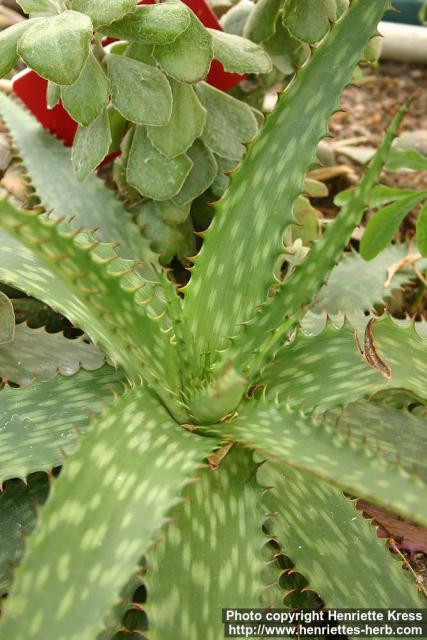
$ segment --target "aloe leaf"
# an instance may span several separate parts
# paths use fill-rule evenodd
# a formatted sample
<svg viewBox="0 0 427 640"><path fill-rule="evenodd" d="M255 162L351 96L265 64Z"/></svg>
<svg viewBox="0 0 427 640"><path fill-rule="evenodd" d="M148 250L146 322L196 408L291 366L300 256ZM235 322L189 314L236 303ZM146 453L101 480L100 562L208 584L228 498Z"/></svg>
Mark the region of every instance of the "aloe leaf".
<svg viewBox="0 0 427 640"><path fill-rule="evenodd" d="M190 26L191 20L191 15L189 9L183 4L172 3L168 4L162 4L141 6L131 14L118 21L111 24L106 28L100 28L106 35L130 41L140 42L146 45L153 44L160 45L172 43Z"/></svg>
<svg viewBox="0 0 427 640"><path fill-rule="evenodd" d="M52 17L40 19L29 27L21 38L18 44L18 52L28 66L33 69L43 77L59 85L70 85L76 82L89 55L93 27L89 17L74 11L65 11L59 15Z"/></svg>
<svg viewBox="0 0 427 640"><path fill-rule="evenodd" d="M71 0L71 8L77 11L88 15L91 19L95 27L102 25L108 24L123 17L125 15L135 11L137 4L137 0L110 0L106 2L103 0Z"/></svg>
<svg viewBox="0 0 427 640"><path fill-rule="evenodd" d="M325 311L329 314L350 313L359 310L364 311L372 309L375 305L385 300L392 292L408 282L415 277L415 273L409 267L395 273L389 285L387 282L387 272L389 268L403 260L408 253L408 243L400 243L387 246L381 253L368 263L355 251L345 253L337 265L332 271L327 282L320 290L316 299L315 312ZM424 261L418 264L420 268L427 265ZM347 285L350 281L352 284L351 288Z"/></svg>
<svg viewBox="0 0 427 640"><path fill-rule="evenodd" d="M418 215L416 229L417 246L420 252L423 257L427 258L427 204L424 204L420 211Z"/></svg>
<svg viewBox="0 0 427 640"><path fill-rule="evenodd" d="M116 109L128 120L137 124L158 125L166 125L171 117L172 107L172 92L166 76L157 68L127 57L110 54L107 59L108 72L112 85L112 102Z"/></svg>
<svg viewBox="0 0 427 640"><path fill-rule="evenodd" d="M151 144L145 127L140 126L136 128L133 139L127 166L127 177L129 184L137 190L141 195L158 200L168 200L179 193L193 165L188 155L184 153L171 159L162 154Z"/></svg>
<svg viewBox="0 0 427 640"><path fill-rule="evenodd" d="M23 640L42 631L46 640L53 640L65 634L71 639L90 640L103 628L103 620L116 602L119 592L137 566L139 560L152 544L169 511L176 503L183 487L195 474L202 460L215 447L215 442L186 432L174 423L167 412L143 390L137 389L118 399L82 440L78 454L66 463L43 512L43 527L29 538L25 565L19 567L0 631L1 640L12 637ZM39 580L39 587L34 591L34 580Z"/></svg>
<svg viewBox="0 0 427 640"><path fill-rule="evenodd" d="M392 240L394 234L402 221L411 210L426 198L425 193L421 192L398 200L388 205L374 214L370 219L363 234L360 246L360 254L366 260L370 260L377 256Z"/></svg>
<svg viewBox="0 0 427 640"><path fill-rule="evenodd" d="M270 58L263 48L255 44L246 38L212 29L208 29L212 36L213 50L215 59L219 60L226 71L241 73L267 73L272 70L272 66Z"/></svg>
<svg viewBox="0 0 427 640"><path fill-rule="evenodd" d="M179 205L184 206L205 192L212 183L215 178L218 169L215 157L211 151L203 144L201 140L196 140L191 148L186 152L192 163L192 167L179 193L174 197L174 201Z"/></svg>
<svg viewBox="0 0 427 640"><path fill-rule="evenodd" d="M205 83L201 83L196 86L197 93L201 102L207 111L206 124L201 138L208 148L222 157L234 160L240 160L245 152L244 143L248 142L256 135L258 128L256 118L248 105L232 97Z"/></svg>
<svg viewBox="0 0 427 640"><path fill-rule="evenodd" d="M368 442L372 447L377 446L381 451L384 457L392 462L399 460L404 468L409 471L414 470L427 482L427 461L420 455L420 451L427 451L427 421L426 417L409 411L405 408L399 409L375 402L362 399L341 409L328 410L323 417L327 424L336 425L342 431L351 433L352 440L359 443Z"/></svg>
<svg viewBox="0 0 427 640"><path fill-rule="evenodd" d="M148 126L147 131L148 137L153 146L168 158L173 158L187 151L198 137L202 135L206 120L206 111L200 102L192 86L171 80L172 97L173 103L172 114L167 125L163 126ZM171 6L169 5L152 5L155 6Z"/></svg>
<svg viewBox="0 0 427 640"><path fill-rule="evenodd" d="M23 21L11 26L8 28L1 31L0 36L0 77L3 77L11 71L17 63L19 59L19 55L17 49L18 43L21 37L25 32L35 21L27 20L29 21Z"/></svg>
<svg viewBox="0 0 427 640"><path fill-rule="evenodd" d="M109 95L110 86L109 81L101 66L92 53L91 53L88 58L84 68L77 82L70 86L62 88L61 94L63 105L73 119L83 126L88 127L101 113L104 109Z"/></svg>
<svg viewBox="0 0 427 640"><path fill-rule="evenodd" d="M256 325L250 324L233 346L233 353L229 355L234 361L237 368L246 360L245 372L254 371L273 353L280 342L313 299L341 256L365 210L368 197L378 179L406 110L405 105L393 120L380 146L348 205L344 207L340 214L328 228L320 240L315 243L305 260L298 264L289 277L280 285L261 310Z"/></svg>
<svg viewBox="0 0 427 640"><path fill-rule="evenodd" d="M393 320L386 316L373 324L372 332L377 352L391 369L391 378L384 378L378 370L371 368L358 352L355 343L355 330L347 323L340 329L328 324L321 334L314 337L298 333L292 343L282 347L278 352L274 361L265 367L261 375L262 383L267 386L267 395L272 399L278 395L292 405L304 407L306 411L315 407L330 408L341 406L383 389L407 389L422 398L426 397L425 385L427 341L418 334L412 324L403 326L396 325Z"/></svg>
<svg viewBox="0 0 427 640"><path fill-rule="evenodd" d="M18 3L25 13L30 15L32 17L44 17L59 14L65 9L63 0L19 0Z"/></svg>
<svg viewBox="0 0 427 640"><path fill-rule="evenodd" d="M213 55L212 39L209 33L194 14L190 12L190 24L181 35L176 38L174 42L162 45L155 45L153 55L163 70L170 76L176 80L189 83L194 83L204 79L209 70Z"/></svg>
<svg viewBox="0 0 427 640"><path fill-rule="evenodd" d="M422 607L421 597L410 574L402 569L399 560L392 556L387 547L387 543L378 539L375 529L356 508L355 502L344 496L341 491L308 473L271 461L267 461L259 468L257 476L259 482L271 488L265 494L263 502L266 510L276 514L271 521L272 530L296 566L309 580L310 587L319 593L326 608L369 607L374 602L375 606L388 608L397 607Z"/></svg>
<svg viewBox="0 0 427 640"><path fill-rule="evenodd" d="M88 177L83 183L79 183L73 174L70 151L63 146L58 140L45 132L39 122L19 104L0 92L0 114L10 134L14 144L31 178L31 182L42 204L52 217L61 217L72 218L70 225L75 228L97 228L96 237L105 242L119 242L127 248L127 256L131 249L131 255L144 258L155 262L153 254L147 242L140 234L136 226L132 223L126 210L99 178L93 175ZM52 181L52 175L61 177Z"/></svg>
<svg viewBox="0 0 427 640"><path fill-rule="evenodd" d="M285 26L291 33L295 37L302 41L312 44L319 42L329 31L331 22L335 22L349 5L349 0L321 0L314 5L308 0L285 0L283 8L283 21Z"/></svg>
<svg viewBox="0 0 427 640"><path fill-rule="evenodd" d="M4 345L13 341L15 336L15 318L14 307L7 295L0 291L0 353L4 346Z"/></svg>
<svg viewBox="0 0 427 640"><path fill-rule="evenodd" d="M316 418L294 411L286 406L261 399L241 404L237 418L231 422L208 428L209 433L215 434L253 448L274 459L280 460L289 465L339 487L352 495L364 497L371 502L380 504L396 512L425 526L427 519L425 508L427 496L427 485L418 476L408 473L397 464L391 464L381 457L376 448L370 449L353 443L350 436Z"/></svg>
<svg viewBox="0 0 427 640"><path fill-rule="evenodd" d="M262 488L256 483L255 476L256 467L250 454L243 449L233 447L216 470L206 469L198 481L184 490L185 502L172 512L173 520L165 530L160 541L147 557L148 571L144 580L147 586L148 600L144 608L148 616L150 628L150 637L154 640L176 638L195 640L202 638L219 638L223 632L220 608L232 606L237 608L259 607L264 590L261 579L263 564L262 549L267 540L262 531L263 514L260 510ZM170 615L164 615L166 605Z"/></svg>
<svg viewBox="0 0 427 640"><path fill-rule="evenodd" d="M111 367L105 365L101 369L91 372L82 370L71 377L59 375L48 382L39 382L22 389L6 387L0 391L0 459L1 465L0 484L11 477L24 479L31 473L42 470L46 471L63 464L64 454L70 455L76 451L80 435L88 430L90 416L100 415L107 405L124 390L125 379L122 373L115 372Z"/></svg>
<svg viewBox="0 0 427 640"><path fill-rule="evenodd" d="M353 71L386 6L385 0L368 1L356 0L340 22L333 27L329 36L313 54L310 60L299 72L266 122L260 134L250 147L225 196L216 207L217 211L194 269L190 283L186 290L185 312L190 322L200 352L209 351L224 345L227 336L234 335L236 323L246 321L252 316L254 308L264 300L273 281L274 266L282 250L283 235L287 226L293 222L292 209L295 200L304 190L304 176L314 158L319 139L326 134L327 121L337 104L337 97L349 81ZM339 69L330 60L336 60L340 57ZM204 138L207 145L215 152L208 140ZM239 247L234 246L238 235ZM242 234L242 225L248 231ZM248 215L252 223L248 227ZM346 43L344 54L342 42Z"/></svg>
<svg viewBox="0 0 427 640"><path fill-rule="evenodd" d="M154 286L161 286L159 281L147 281L144 276L152 277L152 270L138 269L134 262L119 259L110 245L83 244L76 236L76 232L60 230L58 223L44 219L34 212L19 211L3 200L0 204L0 224L3 229L31 252L26 264L17 256L15 269L12 260L0 275L1 279L12 284L18 281L24 290L31 287L31 294L59 310L84 331L111 357L113 362L122 366L129 376L138 379L144 370L144 375L151 378L150 371L159 370L164 381L170 380L172 387L177 385L176 353L167 333L170 323L162 303L159 311L158 301L153 292ZM45 267L41 269L32 260L32 255Z"/></svg>
<svg viewBox="0 0 427 640"><path fill-rule="evenodd" d="M13 340L7 344L0 344L0 377L21 386L30 384L34 379L40 381L48 380L55 376L57 372L70 376L76 373L80 367L89 370L101 368L105 361L105 357L93 344L89 344L81 338L71 340L64 337L63 333L46 333L44 327L38 330L29 328L26 324L19 324L15 330Z"/></svg>
<svg viewBox="0 0 427 640"><path fill-rule="evenodd" d="M13 579L13 568L20 562L25 546L25 537L32 533L37 521L37 512L38 506L44 503L49 491L49 476L44 473L36 473L31 475L24 481L16 479L8 481L0 494L0 528L2 532L0 540L0 594L2 598L8 593Z"/></svg>
<svg viewBox="0 0 427 640"><path fill-rule="evenodd" d="M398 147L393 147L387 164L387 169L393 171L401 169L408 169L418 171L423 171L427 170L427 157L423 155L415 149L402 149Z"/></svg>
<svg viewBox="0 0 427 640"><path fill-rule="evenodd" d="M276 22L283 4L282 0L259 0L256 5L247 22L244 30L243 35L254 42L259 43L267 40L273 36L276 30Z"/></svg>
<svg viewBox="0 0 427 640"><path fill-rule="evenodd" d="M106 156L109 150L112 141L109 118L105 107L103 111L88 127L79 126L74 139L72 151L72 162L74 173L79 181L85 180L98 166Z"/></svg>

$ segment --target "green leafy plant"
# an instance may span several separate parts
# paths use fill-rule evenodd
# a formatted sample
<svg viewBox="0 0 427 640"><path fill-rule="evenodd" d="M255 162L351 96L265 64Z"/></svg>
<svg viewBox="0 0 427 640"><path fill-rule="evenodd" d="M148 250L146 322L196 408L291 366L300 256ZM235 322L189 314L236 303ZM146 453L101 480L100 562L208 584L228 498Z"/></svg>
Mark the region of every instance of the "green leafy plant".
<svg viewBox="0 0 427 640"><path fill-rule="evenodd" d="M220 61L226 70L241 73L268 73L272 67L269 57L261 47L241 37L205 28L187 6L178 2L137 6L137 0L110 3L88 2L50 2L42 5L24 0L20 4L31 18L0 34L1 76L10 71L20 55L27 65L49 81L47 103L51 109L61 100L68 113L79 124L73 147L72 160L75 174L81 182L110 154L121 148L122 154L115 162L114 179L123 198L138 209L138 222L157 243L166 263L177 253L181 260L195 252L190 214L192 202L210 187L216 197L221 196L227 183L225 172L234 168L244 153L244 143L253 138L258 130L259 116L247 105L205 83L205 78L214 57ZM104 36L114 37L120 40L103 48Z"/></svg>
<svg viewBox="0 0 427 640"><path fill-rule="evenodd" d="M311 186L305 179L332 112L388 5L387 0L354 0L340 18L330 15L319 46L314 48L247 151L219 203L181 298L174 282L122 204L92 174L80 185L71 171L71 155L10 98L0 93L0 112L38 198L38 206L23 209L4 199L0 203L0 281L13 288L1 302L2 340L16 357L0 366L3 376L15 383L1 390L0 458L2 463L0 586L7 594L0 640L82 640L138 638L142 627L150 638L217 638L222 636L221 607L293 606L364 607L422 607L421 594L406 561L392 555L352 498L360 496L425 525L426 473L424 459L413 446L425 426L427 351L424 323L398 323L389 317L368 317L363 314L412 274L400 272L386 290L374 285L368 294L355 288L358 318L318 329L316 311L342 311L340 287L352 268L363 272L357 255L347 252L338 263L372 196L404 113L398 113L365 175L334 221L301 261L283 274L283 238L296 224L292 207ZM61 313L85 334L76 341L18 324L13 335L14 290L20 290ZM87 11L96 26L106 20L103 11L122 10L129 2L100 3L73 1L73 9ZM397 244L374 260L380 274L403 248ZM158 43L157 61L171 69L178 60ZM140 28L129 13L122 25L103 30L121 38L120 28ZM79 38L88 46L87 18L79 18ZM36 29L57 37L51 22L36 23ZM139 128L138 149L145 148L150 134ZM303 13L304 32L295 34L311 40L311 26ZM388 425L403 425L400 440ZM179 30L179 16L165 25ZM163 81L158 75L155 85L160 92ZM47 13L58 3L45 2ZM175 11L179 5L166 4L167 11ZM201 84L200 95L212 91Z"/></svg>

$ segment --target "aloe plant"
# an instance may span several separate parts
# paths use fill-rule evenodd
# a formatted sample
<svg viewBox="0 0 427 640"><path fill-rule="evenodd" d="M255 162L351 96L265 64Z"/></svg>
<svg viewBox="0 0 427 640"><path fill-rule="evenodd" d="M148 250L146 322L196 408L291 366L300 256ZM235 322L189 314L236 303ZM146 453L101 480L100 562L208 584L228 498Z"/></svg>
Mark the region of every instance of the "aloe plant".
<svg viewBox="0 0 427 640"><path fill-rule="evenodd" d="M79 184L72 173L70 153L12 99L0 93L0 113L37 197L37 206L24 209L5 199L0 202L0 281L9 287L0 299L0 372L12 383L1 390L0 459L2 463L0 586L6 597L0 640L102 640L140 637L142 627L149 638L217 639L222 636L221 607L308 607L423 607L422 596L405 560L393 556L353 500L361 496L425 526L427 488L424 458L414 447L415 437L424 442L425 413L408 410L425 406L426 346L424 324L363 315L411 274L400 272L385 290L378 285L356 295L358 318L347 317L339 327L329 320L319 333L316 312L340 308L340 288L350 268L360 271L359 257L347 252L337 265L373 193L405 110L397 115L362 180L334 222L297 265L283 276L283 237L294 224L293 205L306 190L305 177L332 112L388 5L387 0L354 0L315 47L250 146L218 204L182 297L170 272L162 267L128 211L94 174ZM17 289L51 307L85 334L76 340L13 323ZM95 23L102 22L97 11L128 7L128 3L75 2L74 9L89 11ZM374 262L378 273L385 273L389 261L405 249L397 245ZM163 48L159 64L176 64ZM148 134L141 128L140 143L145 146Z"/></svg>

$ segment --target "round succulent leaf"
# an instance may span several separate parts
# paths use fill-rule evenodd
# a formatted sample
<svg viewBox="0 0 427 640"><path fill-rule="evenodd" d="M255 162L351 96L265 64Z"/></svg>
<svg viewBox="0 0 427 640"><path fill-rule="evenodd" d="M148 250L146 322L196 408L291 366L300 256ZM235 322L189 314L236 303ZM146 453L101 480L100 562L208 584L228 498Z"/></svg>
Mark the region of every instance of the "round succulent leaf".
<svg viewBox="0 0 427 640"><path fill-rule="evenodd" d="M159 201L155 203L157 213L162 220L164 222L169 225L180 225L187 219L190 213L191 206L191 202L183 205L179 205L173 200L169 200L167 201Z"/></svg>
<svg viewBox="0 0 427 640"><path fill-rule="evenodd" d="M172 3L144 5L138 7L136 11L120 20L111 24L106 28L102 29L103 33L109 36L126 40L140 42L146 45L151 44L162 45L172 43L190 26L191 20L191 15L190 11L184 4Z"/></svg>
<svg viewBox="0 0 427 640"><path fill-rule="evenodd" d="M212 29L208 29L212 36L214 56L215 59L219 60L226 71L241 73L269 73L272 69L272 63L270 58L263 48L247 39L239 36Z"/></svg>
<svg viewBox="0 0 427 640"><path fill-rule="evenodd" d="M72 151L72 161L74 173L79 181L82 181L94 171L106 156L109 150L111 142L111 136L108 113L105 107L103 112L95 119L89 127L85 127L79 126L74 141Z"/></svg>
<svg viewBox="0 0 427 640"><path fill-rule="evenodd" d="M244 143L249 142L256 134L258 130L257 121L250 107L244 103L203 82L196 85L196 90L200 100L207 111L206 122L202 137L203 141L210 150L222 157L232 160L240 160L245 151Z"/></svg>
<svg viewBox="0 0 427 640"><path fill-rule="evenodd" d="M235 35L242 36L247 22L255 7L252 3L243 3L241 2L234 6L221 17L219 22L222 28L226 33L230 33Z"/></svg>
<svg viewBox="0 0 427 640"><path fill-rule="evenodd" d="M181 189L192 167L193 163L185 153L172 159L168 159L153 146L148 138L145 127L140 126L136 128L129 156L127 167L127 178L130 185L136 189L141 195L158 200L168 200L174 197Z"/></svg>
<svg viewBox="0 0 427 640"><path fill-rule="evenodd" d="M17 0L17 5L18 3L24 12L32 17L41 17L52 16L60 13L66 9L64 0Z"/></svg>
<svg viewBox="0 0 427 640"><path fill-rule="evenodd" d="M87 14L91 19L95 27L99 27L100 25L109 24L136 10L137 6L137 0L71 0L71 8L82 13Z"/></svg>
<svg viewBox="0 0 427 640"><path fill-rule="evenodd" d="M424 204L420 211L418 215L416 227L416 233L417 245L419 250L423 257L427 258L427 204Z"/></svg>
<svg viewBox="0 0 427 640"><path fill-rule="evenodd" d="M108 103L107 109L109 120L111 134L112 140L109 151L109 154L113 154L119 150L123 136L126 130L128 124L126 120L114 107L111 103Z"/></svg>
<svg viewBox="0 0 427 640"><path fill-rule="evenodd" d="M12 302L6 294L0 291L0 346L11 342L14 340L15 332L15 316Z"/></svg>
<svg viewBox="0 0 427 640"><path fill-rule="evenodd" d="M206 191L212 183L217 173L218 168L214 154L205 146L201 140L196 140L192 147L188 150L187 154L190 158L193 164L192 168L180 192L174 198L174 202L178 205L186 205Z"/></svg>
<svg viewBox="0 0 427 640"><path fill-rule="evenodd" d="M256 5L247 22L243 33L244 37L248 38L254 42L259 43L269 39L275 34L278 16L283 4L283 0L259 0Z"/></svg>
<svg viewBox="0 0 427 640"><path fill-rule="evenodd" d="M130 186L127 180L127 166L131 147L135 131L135 127L131 127L126 133L122 140L120 145L121 153L114 161L113 170L113 177L120 194L128 200L140 200L140 195L138 191Z"/></svg>
<svg viewBox="0 0 427 640"><path fill-rule="evenodd" d="M238 165L238 161L234 160L227 159L215 154L215 158L218 166L218 171L216 176L211 186L211 190L214 195L219 198L223 195L228 187L230 182L230 178L228 174L232 172Z"/></svg>
<svg viewBox="0 0 427 640"><path fill-rule="evenodd" d="M292 35L304 42L314 44L320 41L329 31L331 22L335 22L349 4L342 0L318 0L315 4L310 0L285 0L283 11L283 21L286 28L290 31Z"/></svg>
<svg viewBox="0 0 427 640"><path fill-rule="evenodd" d="M206 110L201 104L192 86L187 84L171 80L170 82L172 90L173 101L172 114L168 124L162 127L156 126L151 126L147 127L147 133L152 145L168 158L173 158L187 151L196 139L202 135L206 120Z"/></svg>
<svg viewBox="0 0 427 640"><path fill-rule="evenodd" d="M278 21L274 35L263 44L270 57L274 65L279 71L285 75L289 75L293 73L296 67L300 66L306 61L309 56L309 46L292 36L288 30Z"/></svg>
<svg viewBox="0 0 427 640"><path fill-rule="evenodd" d="M53 82L49 81L48 84L46 94L46 104L48 109L53 109L57 105L58 105L61 99L61 87Z"/></svg>
<svg viewBox="0 0 427 640"><path fill-rule="evenodd" d="M59 85L70 85L76 82L84 66L89 54L93 28L89 17L74 11L65 11L59 15L38 20L31 25L21 38L18 44L18 52L27 65L43 77Z"/></svg>
<svg viewBox="0 0 427 640"><path fill-rule="evenodd" d="M140 43L133 42L128 44L125 51L125 55L130 58L149 65L156 65L155 61L153 57L153 52L154 46Z"/></svg>
<svg viewBox="0 0 427 640"><path fill-rule="evenodd" d="M153 249L161 255L160 262L167 266L176 255L181 262L185 262L186 258L195 254L195 238L190 216L181 224L167 224L158 214L157 207L158 203L150 201L142 204L138 212L137 218L137 222L143 231L145 236L151 240Z"/></svg>
<svg viewBox="0 0 427 640"><path fill-rule="evenodd" d="M100 115L104 108L108 99L110 91L110 83L101 66L93 54L94 53L90 53L83 70L76 83L70 86L62 87L61 94L63 105L71 117L81 125L87 127Z"/></svg>
<svg viewBox="0 0 427 640"><path fill-rule="evenodd" d="M152 66L124 56L112 55L107 58L108 73L112 84L112 102L116 109L128 120L136 124L159 125L166 125L171 117L172 107L172 92L166 76L158 69Z"/></svg>
<svg viewBox="0 0 427 640"><path fill-rule="evenodd" d="M212 38L207 30L192 12L190 15L190 25L173 43L155 46L153 55L157 61L166 73L173 78L179 81L190 83L195 83L205 78L209 70L213 57L213 51Z"/></svg>
<svg viewBox="0 0 427 640"><path fill-rule="evenodd" d="M35 20L30 20L17 23L0 32L0 77L3 77L10 72L19 60L19 56L17 48L19 40L31 25L35 23Z"/></svg>

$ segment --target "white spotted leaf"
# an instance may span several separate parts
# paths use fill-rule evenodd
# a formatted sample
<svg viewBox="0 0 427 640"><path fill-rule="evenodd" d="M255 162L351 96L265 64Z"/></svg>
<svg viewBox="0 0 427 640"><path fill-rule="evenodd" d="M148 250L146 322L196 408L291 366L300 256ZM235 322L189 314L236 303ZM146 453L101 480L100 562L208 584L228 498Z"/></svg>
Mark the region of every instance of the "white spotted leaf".
<svg viewBox="0 0 427 640"><path fill-rule="evenodd" d="M176 637L192 640L219 637L224 632L220 612L222 607L228 607L231 601L236 608L259 607L264 590L262 579L263 560L262 549L266 539L262 531L263 514L260 508L262 489L255 480L256 467L249 452L233 446L215 471L209 468L203 471L199 480L185 489L184 494L185 502L174 509L172 514L173 520L163 532L159 544L147 555L148 569L145 581L148 593L148 601L145 607L150 622L150 637L154 640ZM170 616L163 615L168 605Z"/></svg>
<svg viewBox="0 0 427 640"><path fill-rule="evenodd" d="M330 35L320 47L314 51L310 60L299 72L264 125L262 131L250 147L225 196L216 207L216 214L192 273L191 281L185 290L185 313L190 322L200 353L227 346L226 336L235 336L236 324L248 321L253 315L255 308L264 301L274 280L274 268L282 249L283 235L287 226L292 223L292 207L297 196L304 191L305 173L313 161L318 142L325 133L328 120L337 105L337 97L347 84L369 39L373 34L385 8L385 2L354 2L350 9L334 27ZM342 54L342 40L348 44L348 51L338 67L327 62ZM208 107L208 117L203 139L211 150L216 151L206 136L210 113ZM203 85L205 94L210 90ZM240 244L235 246L237 236Z"/></svg>
<svg viewBox="0 0 427 640"><path fill-rule="evenodd" d="M65 455L70 455L76 451L80 435L87 431L91 416L100 415L116 396L124 391L125 377L107 365L92 372L82 370L71 377L64 376L60 374L48 382L35 382L25 388L4 387L0 392L1 407L0 416L0 463L1 469L0 484L11 478L20 478L24 480L30 474L42 470L48 472L55 467L62 465Z"/></svg>
<svg viewBox="0 0 427 640"><path fill-rule="evenodd" d="M66 148L53 136L48 134L34 117L30 113L4 93L0 93L0 115L14 143L26 169L31 177L31 183L44 208L49 211L52 218L65 217L73 228L98 228L94 237L105 242L119 242L123 248L118 250L124 255L147 259L155 263L155 259L149 245L132 222L125 208L97 176L93 175L87 177L83 183L78 182L72 170L70 150ZM52 175L59 176L52 181Z"/></svg>
<svg viewBox="0 0 427 640"><path fill-rule="evenodd" d="M121 590L137 567L140 560L154 542L170 510L176 503L184 486L196 473L199 465L217 442L187 432L174 423L167 411L144 390L137 388L118 399L82 438L79 450L65 465L42 515L42 525L29 540L24 564L13 586L12 595L6 608L0 634L2 640L13 636L15 640L23 640L42 629L45 640L55 640L66 632L69 639L92 640L103 628L103 620L116 603ZM28 587L48 566L48 575L43 589L34 590ZM30 606L37 612L35 617L21 615ZM46 552L50 559L49 565L45 564Z"/></svg>
<svg viewBox="0 0 427 640"><path fill-rule="evenodd" d="M304 574L309 581L310 588L319 593L325 606L331 608L369 607L374 602L375 606L388 608L399 607L417 608L421 606L421 597L409 572L403 569L398 558L391 556L385 541L378 540L376 529L356 508L355 502L348 498L338 489L303 471L268 460L258 469L258 481L271 488L264 494L263 507L277 516L271 520L272 530L285 551L295 564L296 570Z"/></svg>
<svg viewBox="0 0 427 640"><path fill-rule="evenodd" d="M352 442L350 436L323 422L319 416L313 417L293 410L281 403L272 403L262 399L242 403L238 417L231 422L208 428L209 432L251 447L268 456L313 475L333 485L337 485L351 495L365 498L369 501L381 504L393 511L424 526L427 522L425 510L425 502L427 498L427 484L418 477L385 460L377 453L376 448L372 451Z"/></svg>

